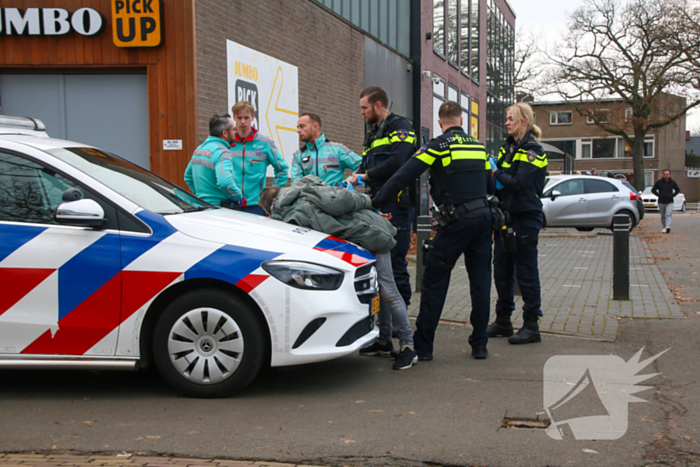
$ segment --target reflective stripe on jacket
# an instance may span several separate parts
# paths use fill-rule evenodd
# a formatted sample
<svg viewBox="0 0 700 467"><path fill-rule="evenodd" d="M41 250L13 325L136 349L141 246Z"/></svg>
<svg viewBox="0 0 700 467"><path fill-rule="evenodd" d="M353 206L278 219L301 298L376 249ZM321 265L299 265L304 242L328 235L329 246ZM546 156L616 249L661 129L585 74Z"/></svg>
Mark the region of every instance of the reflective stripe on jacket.
<svg viewBox="0 0 700 467"><path fill-rule="evenodd" d="M536 211L542 209L541 197L545 182L546 170L548 164L546 154L543 149L535 139L528 131L520 141L516 143L513 137L509 136L499 153L495 177L504 187L496 193L505 206L507 211L511 214L528 211Z"/></svg>
<svg viewBox="0 0 700 467"><path fill-rule="evenodd" d="M243 141L236 133L236 140L231 145L230 150L235 177L235 181L242 191L241 206L257 206L261 190L266 186L267 166L272 165L274 172L273 184L281 187L286 184L288 177L288 165L272 139L261 135L254 128L251 134Z"/></svg>
<svg viewBox="0 0 700 467"><path fill-rule="evenodd" d="M185 172L184 180L195 195L207 202L216 206L220 205L221 201L231 200L240 201L241 197L241 191L235 179L232 163L232 156L227 142L219 137L210 136L196 149L190 162Z"/></svg>
<svg viewBox="0 0 700 467"><path fill-rule="evenodd" d="M332 186L336 186L342 182L346 167L354 171L358 168L362 158L353 152L344 145L326 140L325 135L321 134L315 141L305 143L303 150L296 151L293 156L291 172L291 182L293 183L305 176L313 174L319 177L325 183Z"/></svg>

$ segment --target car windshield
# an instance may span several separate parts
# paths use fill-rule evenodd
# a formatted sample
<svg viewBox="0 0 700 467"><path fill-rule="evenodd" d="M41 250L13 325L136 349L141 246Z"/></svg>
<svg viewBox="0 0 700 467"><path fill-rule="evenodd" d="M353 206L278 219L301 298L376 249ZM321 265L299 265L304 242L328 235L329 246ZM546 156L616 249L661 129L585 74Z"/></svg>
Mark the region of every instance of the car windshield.
<svg viewBox="0 0 700 467"><path fill-rule="evenodd" d="M652 188L653 187L649 186L645 188L642 193L645 194L652 194Z"/></svg>
<svg viewBox="0 0 700 467"><path fill-rule="evenodd" d="M93 178L146 210L161 214L173 214L208 209L213 207L171 183L134 164L119 157L94 148L60 148L49 151L54 156L80 170Z"/></svg>

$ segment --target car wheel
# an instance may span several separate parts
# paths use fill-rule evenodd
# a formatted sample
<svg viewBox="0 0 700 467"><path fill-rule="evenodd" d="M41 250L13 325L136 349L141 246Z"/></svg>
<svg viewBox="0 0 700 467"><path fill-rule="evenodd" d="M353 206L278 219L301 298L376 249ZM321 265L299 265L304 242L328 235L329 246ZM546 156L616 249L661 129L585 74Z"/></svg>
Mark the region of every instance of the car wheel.
<svg viewBox="0 0 700 467"><path fill-rule="evenodd" d="M630 219L632 226L630 230L631 232L636 226L635 217L633 213L631 211L627 210L621 210L614 214L617 215L623 215L621 214L627 215ZM609 228L612 230L613 229L613 225L612 222Z"/></svg>
<svg viewBox="0 0 700 467"><path fill-rule="evenodd" d="M590 232L594 230L594 227L578 227L576 228L578 231L585 232Z"/></svg>
<svg viewBox="0 0 700 467"><path fill-rule="evenodd" d="M225 397L243 389L257 376L265 360L266 350L265 327L259 314L234 295L213 289L191 291L172 302L158 319L153 336L153 354L156 365L164 379L177 391L192 397Z"/></svg>

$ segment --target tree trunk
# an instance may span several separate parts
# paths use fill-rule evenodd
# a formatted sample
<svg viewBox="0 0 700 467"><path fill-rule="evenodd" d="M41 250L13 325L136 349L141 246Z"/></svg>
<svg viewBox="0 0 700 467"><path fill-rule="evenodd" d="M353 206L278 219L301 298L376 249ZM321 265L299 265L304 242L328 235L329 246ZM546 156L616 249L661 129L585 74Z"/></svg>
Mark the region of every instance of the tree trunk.
<svg viewBox="0 0 700 467"><path fill-rule="evenodd" d="M644 188L644 140L646 132L641 127L635 127L634 143L631 149L631 156L633 160L633 170L634 176L633 185L640 193Z"/></svg>

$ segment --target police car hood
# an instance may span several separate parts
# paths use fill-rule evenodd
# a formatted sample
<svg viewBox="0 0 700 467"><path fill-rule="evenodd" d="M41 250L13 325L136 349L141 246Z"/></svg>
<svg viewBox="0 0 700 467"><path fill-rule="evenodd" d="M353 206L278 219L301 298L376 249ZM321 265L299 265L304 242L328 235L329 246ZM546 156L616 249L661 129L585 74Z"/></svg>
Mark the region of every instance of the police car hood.
<svg viewBox="0 0 700 467"><path fill-rule="evenodd" d="M374 260L374 256L366 250L356 245L320 232L275 220L267 217L225 209L212 209L204 211L165 216L168 222L181 233L202 240L225 244L244 245L253 248L276 251L309 260L318 252L332 255L343 263L358 266ZM324 255L331 263L337 262Z"/></svg>

